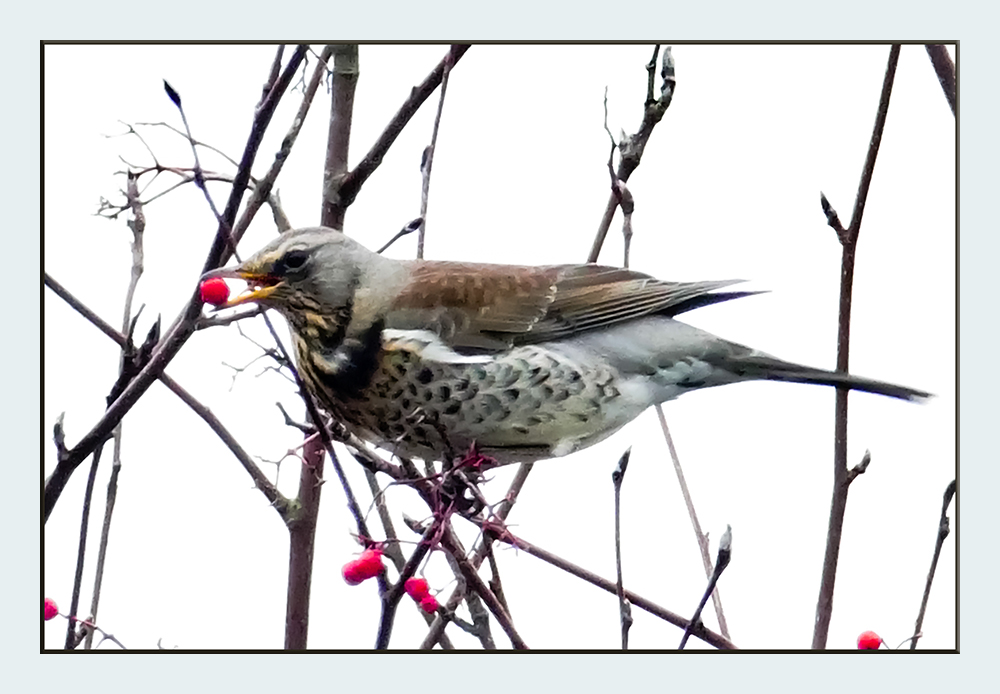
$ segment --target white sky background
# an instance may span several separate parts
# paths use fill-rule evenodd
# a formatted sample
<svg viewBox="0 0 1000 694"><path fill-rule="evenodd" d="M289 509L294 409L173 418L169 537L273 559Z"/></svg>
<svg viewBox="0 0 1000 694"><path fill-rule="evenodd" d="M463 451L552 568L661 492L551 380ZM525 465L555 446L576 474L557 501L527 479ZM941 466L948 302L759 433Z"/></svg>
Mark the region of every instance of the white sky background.
<svg viewBox="0 0 1000 694"><path fill-rule="evenodd" d="M847 225L873 124L888 46L698 46L676 45L677 93L629 184L636 201L631 267L662 278L678 280L745 278L771 293L692 312L686 322L790 360L831 368L835 364L840 245L819 208L819 190L825 192ZM859 632L872 628L894 646L911 634L933 548L943 490L955 474L955 122L922 46L904 46L859 243L852 322L851 372L932 391L936 399L920 406L866 394L851 395L849 457L853 465L870 448L873 464L851 487L829 647L853 648ZM608 197L608 139L602 124L605 85L612 133L634 132L641 118L651 46L473 47L452 72L431 183L426 258L540 264L584 261ZM281 648L283 637L288 544L286 530L231 454L195 414L157 382L124 421L123 468L98 622L130 647ZM743 648L809 648L829 512L834 390L765 382L700 391L664 406L703 527L715 541L730 523L735 553L719 586L733 640ZM135 164L151 163L135 138L104 139L138 121L181 122L160 83L163 77L181 94L194 135L239 159L273 52L272 47L48 46L45 57L45 270L110 323L119 326L130 269L130 234L124 224L93 217L99 197L120 198L119 153ZM537 464L509 520L514 533L606 577L614 577L611 469L626 446L634 447L621 498L626 586L677 613L693 611L705 583L702 564L655 415L651 410L613 438L573 457ZM235 380L225 364L246 365L258 352L231 327L198 332L166 371L213 410L248 451L273 461L302 439L284 424L273 402L303 412L291 384L255 365ZM533 648L618 648L618 600L525 554L504 549L498 556L506 596L519 632ZM68 442L73 445L99 419L118 368L118 347L48 290L44 298L44 429L64 410ZM147 304L137 330L140 340L157 314L169 325L191 292L217 226L200 193L191 185L146 207L145 270L134 305ZM371 648L380 609L375 583L346 587L339 569L356 551L352 521L328 464L316 546L310 648ZM430 139L436 92L407 127L347 214L346 232L376 248L419 213L421 151ZM354 166L404 99L444 54L444 46L362 46L351 149ZM321 92L278 185L285 211L296 227L318 222L328 102ZM45 593L68 610L86 465L77 471L45 528ZM955 646L955 533L945 542L924 626L923 649ZM633 608L632 648L676 648L681 631ZM164 165L190 166L190 148L178 137L160 129L142 132ZM254 172L264 173L299 101L289 93L275 116ZM412 605L403 602L391 647L415 648L427 631ZM265 209L240 246L246 256L275 234ZM102 510L95 510L82 606L88 606ZM608 236L601 262L621 263L620 215ZM393 489L391 509L423 515L415 493ZM293 496L299 472L293 459L282 465L279 486ZM427 572L433 586L450 592L443 560L436 556ZM359 468L343 459L363 507L371 499ZM45 646L62 647L65 621L45 626ZM499 500L514 470L499 471L485 493ZM394 257L413 257L415 237L392 247ZM103 504L111 447L94 495ZM475 648L478 643L450 628L455 643ZM218 158L202 154L206 169L226 168ZM228 189L217 184L211 190L221 209ZM45 447L45 474L55 465L52 444Z"/></svg>

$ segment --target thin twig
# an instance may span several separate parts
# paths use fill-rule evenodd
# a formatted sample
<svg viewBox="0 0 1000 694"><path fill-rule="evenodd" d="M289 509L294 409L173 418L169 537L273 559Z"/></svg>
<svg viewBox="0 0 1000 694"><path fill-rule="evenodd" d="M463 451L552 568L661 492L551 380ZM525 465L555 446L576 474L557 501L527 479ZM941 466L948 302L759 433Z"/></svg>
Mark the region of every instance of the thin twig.
<svg viewBox="0 0 1000 694"><path fill-rule="evenodd" d="M407 224L388 241L375 252L381 254L401 238L423 228L424 221L422 217L418 217Z"/></svg>
<svg viewBox="0 0 1000 694"><path fill-rule="evenodd" d="M702 531L688 486L661 405L657 403L656 410L667 447L672 460L679 484L687 509L701 554L706 577L710 577L713 571L713 563L709 553L709 545L707 536ZM720 592L716 589L712 593L713 604L717 617L721 633L727 638L729 638L728 626L723 611Z"/></svg>
<svg viewBox="0 0 1000 694"><path fill-rule="evenodd" d="M487 585L481 579L471 561L465 558L456 542L454 531L446 525L441 539L442 545L446 550L450 551L458 562L463 575L468 585L484 602L510 640L514 648L520 650L528 649L527 645L519 635L507 611Z"/></svg>
<svg viewBox="0 0 1000 694"><path fill-rule="evenodd" d="M438 105L433 126L430 145L424 150L421 165L422 181L420 217L423 221L419 229L416 258L423 259L429 191L433 161L436 150L439 128L443 110L451 67L456 59L455 55L459 46L453 45L445 58L441 81L441 87Z"/></svg>
<svg viewBox="0 0 1000 694"><path fill-rule="evenodd" d="M916 650L917 642L922 635L922 626L937 565L944 541L950 533L950 524L947 512L953 497L956 492L956 480L951 480L944 493L941 513L931 565L929 570L921 603L914 629L914 633L910 645L910 650Z"/></svg>
<svg viewBox="0 0 1000 694"><path fill-rule="evenodd" d="M135 177L128 176L126 195L134 216L128 223L133 235L131 247L132 257L130 280L125 297L122 320L122 332L127 334L132 324L132 308L135 291L144 269L144 251L143 242L145 226L145 216L139 196ZM121 467L122 423L114 430L112 468L107 489L105 511L98 551L90 613L91 620L97 621L112 518L117 494L117 482ZM123 345L119 365L119 373L124 369L128 351ZM94 631L90 631L86 638L84 648L90 651L92 644Z"/></svg>
<svg viewBox="0 0 1000 694"><path fill-rule="evenodd" d="M891 47L874 128L860 181L851 221L847 229L843 229L835 212L825 197L821 196L822 206L831 227L835 229L842 244L842 258L838 328L837 371L848 373L849 361L850 323L856 246L864 210L885 123L900 49L897 43ZM832 612L835 581L848 491L847 445L848 389L839 387L836 392L835 415L835 447L833 459L834 480L826 547L819 596L817 602L812 649L819 650L825 649Z"/></svg>
<svg viewBox="0 0 1000 694"><path fill-rule="evenodd" d="M405 582L414 575L417 569L441 531L442 523L441 519L437 519L427 529L400 573L397 581L391 588L382 595L382 610L375 647L376 650L384 650L388 648L397 607L404 591Z"/></svg>
<svg viewBox="0 0 1000 694"><path fill-rule="evenodd" d="M168 375L161 373L157 378L197 414L201 417L231 451L253 480L255 484L284 519L288 511L289 502L268 479L234 437L208 408L202 404ZM126 338L105 322L54 279L45 273L45 285L52 290L78 312L113 340L121 346L125 344Z"/></svg>
<svg viewBox="0 0 1000 694"><path fill-rule="evenodd" d="M633 622L630 607L624 593L622 568L620 524L621 516L621 506L620 502L621 488L631 453L631 446L622 455L612 473L612 478L614 489L615 539L615 546L617 577L616 587L619 605L622 650L628 650L628 634Z"/></svg>
<svg viewBox="0 0 1000 694"><path fill-rule="evenodd" d="M720 539L719 547L714 569L709 579L708 584L696 610L684 632L678 650L683 650L692 632L693 627L701 623L701 614L710 595L714 593L718 581L731 559L731 546L732 538L731 527L727 525L727 528Z"/></svg>
<svg viewBox="0 0 1000 694"><path fill-rule="evenodd" d="M624 184L639 165L645 147L656 124L661 120L672 100L676 82L675 67L670 47L665 47L663 53L661 68L661 77L663 81L660 98L645 104L642 122L638 131L631 136L626 137L617 145L621 154L616 174L616 180ZM597 232L587 262L597 262L602 247L619 203L617 190L613 189Z"/></svg>
<svg viewBox="0 0 1000 694"><path fill-rule="evenodd" d="M70 609L70 614L78 614L79 604L81 590L88 531L91 500L103 446L96 449L93 455L82 507L77 557ZM71 620L67 626L65 649L70 650L76 647L78 643L74 628L74 624Z"/></svg>
<svg viewBox="0 0 1000 694"><path fill-rule="evenodd" d="M496 533L490 532L490 537L505 543L538 558L611 594L616 594L617 590L615 582L608 580L533 544L519 536L514 535L508 530ZM639 595L626 589L624 593L630 604L644 610L683 630L690 624L689 620L679 614L666 609ZM702 625L695 625L692 629L692 635L717 648L724 649L735 649L736 647L729 639L706 628Z"/></svg>

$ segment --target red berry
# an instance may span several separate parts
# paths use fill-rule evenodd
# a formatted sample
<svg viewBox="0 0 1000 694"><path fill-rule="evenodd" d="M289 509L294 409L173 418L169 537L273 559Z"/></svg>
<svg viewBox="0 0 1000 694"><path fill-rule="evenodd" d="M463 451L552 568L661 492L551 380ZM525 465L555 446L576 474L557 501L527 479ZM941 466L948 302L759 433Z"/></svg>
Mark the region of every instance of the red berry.
<svg viewBox="0 0 1000 694"><path fill-rule="evenodd" d="M224 279L220 278L210 278L201 283L200 288L200 297L203 302L218 306L225 303L229 297L229 289Z"/></svg>
<svg viewBox="0 0 1000 694"><path fill-rule="evenodd" d="M378 549L367 549L357 558L347 563L342 570L343 576L346 582L350 585L356 585L381 573L384 568L382 562L382 551Z"/></svg>
<svg viewBox="0 0 1000 694"><path fill-rule="evenodd" d="M361 555L358 560L363 567L365 578L370 578L376 576L382 572L384 568L382 562L382 551L379 549L367 549Z"/></svg>
<svg viewBox="0 0 1000 694"><path fill-rule="evenodd" d="M882 642L881 637L873 631L864 631L858 638L858 649L863 650L878 650Z"/></svg>
<svg viewBox="0 0 1000 694"><path fill-rule="evenodd" d="M406 593L412 598L417 601L419 601L429 594L429 586L427 580L423 578L411 577L405 582L404 587Z"/></svg>
<svg viewBox="0 0 1000 694"><path fill-rule="evenodd" d="M58 613L58 608L54 600L50 598L45 598L43 604L43 613L45 621L48 621L55 617Z"/></svg>
<svg viewBox="0 0 1000 694"><path fill-rule="evenodd" d="M353 560L344 565L342 572L343 578L348 585L357 585L363 582L368 576L364 575L359 560Z"/></svg>
<svg viewBox="0 0 1000 694"><path fill-rule="evenodd" d="M428 613L435 613L440 607L438 602L433 595L427 594L419 602L421 609Z"/></svg>

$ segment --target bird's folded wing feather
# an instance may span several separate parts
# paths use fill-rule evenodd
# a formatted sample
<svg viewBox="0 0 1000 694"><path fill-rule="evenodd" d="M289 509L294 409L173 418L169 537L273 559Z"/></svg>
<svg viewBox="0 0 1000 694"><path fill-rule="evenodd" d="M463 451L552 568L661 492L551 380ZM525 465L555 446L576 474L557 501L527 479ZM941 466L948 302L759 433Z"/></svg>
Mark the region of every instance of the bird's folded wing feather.
<svg viewBox="0 0 1000 694"><path fill-rule="evenodd" d="M756 292L715 292L741 280L694 282L665 282L632 270L596 265L572 265L537 267L426 261L413 263L409 281L396 296L386 317L386 328L405 330L430 330L456 350L492 351L563 338L651 314L673 315L702 306L750 294Z"/></svg>

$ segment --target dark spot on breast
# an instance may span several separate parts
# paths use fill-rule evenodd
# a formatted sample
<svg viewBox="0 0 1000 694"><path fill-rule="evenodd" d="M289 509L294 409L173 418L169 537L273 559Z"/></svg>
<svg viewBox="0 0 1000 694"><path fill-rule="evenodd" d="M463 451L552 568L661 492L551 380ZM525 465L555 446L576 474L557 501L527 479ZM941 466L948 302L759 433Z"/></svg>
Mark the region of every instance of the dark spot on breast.
<svg viewBox="0 0 1000 694"><path fill-rule="evenodd" d="M477 395L479 390L477 386L470 386L467 390L463 390L455 396L458 400L466 401L470 400Z"/></svg>
<svg viewBox="0 0 1000 694"><path fill-rule="evenodd" d="M420 383L425 385L429 383L433 380L434 376L433 372L430 368L424 367L420 371L417 375L417 379Z"/></svg>
<svg viewBox="0 0 1000 694"><path fill-rule="evenodd" d="M441 385L438 390L438 398L443 401L449 400L451 393L451 388L447 385Z"/></svg>
<svg viewBox="0 0 1000 694"><path fill-rule="evenodd" d="M503 394L506 399L512 402L517 400L520 394L519 390L515 388L510 388L505 390Z"/></svg>
<svg viewBox="0 0 1000 694"><path fill-rule="evenodd" d="M444 413L446 415L454 415L458 413L461 408L461 404L457 401L453 401L445 408Z"/></svg>
<svg viewBox="0 0 1000 694"><path fill-rule="evenodd" d="M410 399L408 398L403 398L401 402L402 409L405 410L409 410L412 404Z"/></svg>
<svg viewBox="0 0 1000 694"><path fill-rule="evenodd" d="M418 391L416 386L417 385L411 382L407 385L407 389L411 396L417 396Z"/></svg>
<svg viewBox="0 0 1000 694"><path fill-rule="evenodd" d="M533 367L530 372L529 385L533 386L541 384L549 378L551 374L549 370L544 370L540 367Z"/></svg>
<svg viewBox="0 0 1000 694"><path fill-rule="evenodd" d="M424 391L423 395L423 399L427 402L431 402L433 398L433 392L429 389Z"/></svg>
<svg viewBox="0 0 1000 694"><path fill-rule="evenodd" d="M576 413L574 413L574 417L579 421L583 423L584 423L588 422L589 418L589 416L584 414Z"/></svg>
<svg viewBox="0 0 1000 694"><path fill-rule="evenodd" d="M511 427L513 431L523 436L528 436L529 432L528 428L520 425L516 425Z"/></svg>

